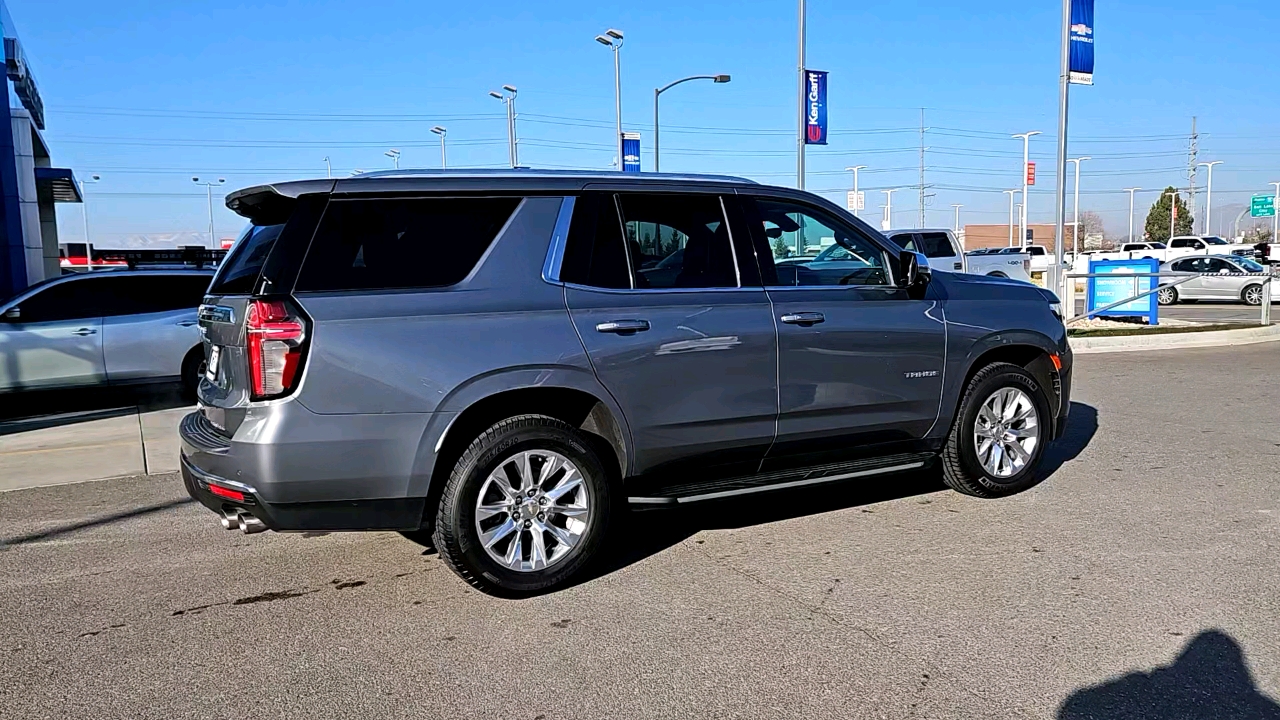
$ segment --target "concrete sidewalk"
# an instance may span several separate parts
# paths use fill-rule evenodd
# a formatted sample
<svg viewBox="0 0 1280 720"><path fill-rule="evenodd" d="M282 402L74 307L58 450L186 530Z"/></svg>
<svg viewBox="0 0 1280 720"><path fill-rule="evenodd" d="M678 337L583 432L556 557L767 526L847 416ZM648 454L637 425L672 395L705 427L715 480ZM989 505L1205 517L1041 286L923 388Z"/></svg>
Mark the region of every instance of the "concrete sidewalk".
<svg viewBox="0 0 1280 720"><path fill-rule="evenodd" d="M177 407L150 411L135 406L83 411L0 422L0 492L18 489L79 482L113 477L171 472L178 470L179 447L176 428L180 420L193 407Z"/></svg>

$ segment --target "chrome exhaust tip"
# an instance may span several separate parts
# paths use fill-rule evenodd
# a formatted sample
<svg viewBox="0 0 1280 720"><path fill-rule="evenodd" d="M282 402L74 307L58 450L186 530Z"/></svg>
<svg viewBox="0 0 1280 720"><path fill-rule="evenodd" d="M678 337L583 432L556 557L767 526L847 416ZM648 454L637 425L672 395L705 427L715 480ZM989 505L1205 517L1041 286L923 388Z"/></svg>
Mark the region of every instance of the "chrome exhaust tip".
<svg viewBox="0 0 1280 720"><path fill-rule="evenodd" d="M220 520L222 527L226 530L234 530L240 528L241 524L238 513L225 510Z"/></svg>
<svg viewBox="0 0 1280 720"><path fill-rule="evenodd" d="M238 527L245 534L252 534L264 531L268 529L264 523L259 519L246 513L246 514L239 514Z"/></svg>

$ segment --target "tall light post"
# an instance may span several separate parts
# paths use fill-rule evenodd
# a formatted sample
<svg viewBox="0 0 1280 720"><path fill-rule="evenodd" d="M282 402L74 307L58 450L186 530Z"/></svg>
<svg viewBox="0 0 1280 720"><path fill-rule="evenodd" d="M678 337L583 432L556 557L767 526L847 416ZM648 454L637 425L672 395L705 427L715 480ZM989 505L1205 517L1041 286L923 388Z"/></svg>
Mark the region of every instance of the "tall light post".
<svg viewBox="0 0 1280 720"><path fill-rule="evenodd" d="M446 139L447 129L442 126L434 126L429 130L433 133L438 135L440 139L441 161L441 168L444 169L447 167L446 156Z"/></svg>
<svg viewBox="0 0 1280 720"><path fill-rule="evenodd" d="M610 48L613 52L615 76L616 141L617 162L618 170L622 170L623 160L623 138L620 85L620 57L619 52L625 40L622 31L610 28L604 34L595 36L596 41Z"/></svg>
<svg viewBox="0 0 1280 720"><path fill-rule="evenodd" d="M1171 240L1174 236L1175 221L1177 212L1176 201L1178 194L1177 190L1162 192L1162 198L1165 196L1171 196L1170 217L1170 226L1169 239Z"/></svg>
<svg viewBox="0 0 1280 720"><path fill-rule="evenodd" d="M1138 187L1125 188L1125 191L1129 193L1129 225L1128 240L1130 243L1134 242L1133 219L1134 221L1134 193L1142 189Z"/></svg>
<svg viewBox="0 0 1280 720"><path fill-rule="evenodd" d="M1277 214L1273 216L1273 233L1271 242L1275 243L1280 242L1280 182L1271 182L1267 184L1275 185L1275 191L1273 207L1277 208Z"/></svg>
<svg viewBox="0 0 1280 720"><path fill-rule="evenodd" d="M797 116L797 188L803 190L805 186L806 167L805 163L806 117L805 107L806 85L805 69L806 61L807 26L807 7L806 0L798 0L798 92L795 109Z"/></svg>
<svg viewBox="0 0 1280 720"><path fill-rule="evenodd" d="M503 85L502 90L506 92L490 91L489 95L505 103L507 112L508 128L509 159L510 165L513 169L518 166L518 142L516 137L515 112L515 101L518 90L512 85Z"/></svg>
<svg viewBox="0 0 1280 720"><path fill-rule="evenodd" d="M1208 167L1206 201L1206 210L1203 228L1203 232L1207 235L1211 233L1212 184L1213 170L1214 166L1224 161L1198 162L1197 166Z"/></svg>
<svg viewBox="0 0 1280 720"><path fill-rule="evenodd" d="M1008 246L1013 248L1014 244L1015 212L1015 202L1017 194L1021 191L1017 189L1009 189L1002 191L1009 195L1009 223Z"/></svg>
<svg viewBox="0 0 1280 720"><path fill-rule="evenodd" d="M214 231L214 221L212 199L212 188L225 183L225 178L218 178L216 182L207 181L203 181L197 176L192 178L193 183L205 186L207 190L207 194L209 218L209 229L210 243L209 247L216 247L217 243Z"/></svg>
<svg viewBox="0 0 1280 720"><path fill-rule="evenodd" d="M654 172L660 172L659 124L659 98L662 93L681 83L696 80L708 79L718 84L730 82L731 78L729 74L718 74L716 75L698 75L686 77L672 82L660 88L655 88L654 95Z"/></svg>
<svg viewBox="0 0 1280 720"><path fill-rule="evenodd" d="M1079 220L1079 201L1080 179L1080 163L1086 160L1090 160L1092 156L1084 156L1080 157L1067 159L1067 162L1075 163L1074 182L1074 205L1073 228L1073 239L1072 248L1073 256L1078 256L1079 238L1080 229Z"/></svg>
<svg viewBox="0 0 1280 720"><path fill-rule="evenodd" d="M86 271L91 270L92 266L92 260L90 246L89 224L87 210L87 195L85 189L86 184L93 184L100 181L100 176L94 173L89 180L83 180L79 181L80 190L82 205L82 215L85 241L86 263Z"/></svg>
<svg viewBox="0 0 1280 720"><path fill-rule="evenodd" d="M889 230L892 226L892 193L893 193L902 188L892 188L883 190L882 191L886 196L886 207L885 217L882 223L882 230Z"/></svg>
<svg viewBox="0 0 1280 720"><path fill-rule="evenodd" d="M1028 172L1029 164L1029 139L1033 136L1041 134L1041 131L1032 131L1025 133L1011 135L1015 139L1019 138L1023 139L1024 149L1022 171L1023 186L1022 191L1022 207L1019 213L1019 226L1020 230L1019 245L1024 247L1026 243L1029 197L1028 198L1029 183Z"/></svg>
<svg viewBox="0 0 1280 720"><path fill-rule="evenodd" d="M326 178L332 178L332 170L329 156L324 156L323 160L326 165Z"/></svg>
<svg viewBox="0 0 1280 720"><path fill-rule="evenodd" d="M954 212L953 230L958 236L959 230L959 209L964 206L961 204L952 204Z"/></svg>
<svg viewBox="0 0 1280 720"><path fill-rule="evenodd" d="M399 166L400 151L394 148L384 152L384 155L392 159L394 168L398 170Z"/></svg>
<svg viewBox="0 0 1280 720"><path fill-rule="evenodd" d="M859 192L859 171L866 168L868 166L862 165L847 167L844 169L853 173L853 192L856 198ZM855 216L860 216L860 210L855 209L854 212Z"/></svg>

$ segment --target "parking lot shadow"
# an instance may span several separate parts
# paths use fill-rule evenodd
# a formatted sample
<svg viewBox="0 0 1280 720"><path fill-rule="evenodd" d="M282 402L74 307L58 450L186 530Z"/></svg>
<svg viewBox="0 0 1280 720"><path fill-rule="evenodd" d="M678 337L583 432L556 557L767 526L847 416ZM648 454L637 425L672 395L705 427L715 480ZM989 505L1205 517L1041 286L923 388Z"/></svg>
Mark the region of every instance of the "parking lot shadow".
<svg viewBox="0 0 1280 720"><path fill-rule="evenodd" d="M635 510L626 514L616 528L605 557L583 581L618 570L664 550L704 530L740 528L923 495L948 490L941 480L940 467L936 464L927 469L855 481L848 481L701 503L667 509ZM1065 463L1079 455L1095 435L1098 425L1096 408L1082 403L1072 403L1067 430L1063 436L1046 448L1042 473L1047 480Z"/></svg>
<svg viewBox="0 0 1280 720"><path fill-rule="evenodd" d="M194 404L194 399L187 396L179 383L172 384L29 391L6 397L0 408L0 436L121 416L184 407Z"/></svg>
<svg viewBox="0 0 1280 720"><path fill-rule="evenodd" d="M1059 720L1280 720L1280 705L1258 691L1245 661L1243 650L1235 640L1221 630L1206 630L1191 640L1171 665L1157 668L1149 672L1137 671L1099 685L1082 689L1072 694L1062 705L1056 715Z"/></svg>

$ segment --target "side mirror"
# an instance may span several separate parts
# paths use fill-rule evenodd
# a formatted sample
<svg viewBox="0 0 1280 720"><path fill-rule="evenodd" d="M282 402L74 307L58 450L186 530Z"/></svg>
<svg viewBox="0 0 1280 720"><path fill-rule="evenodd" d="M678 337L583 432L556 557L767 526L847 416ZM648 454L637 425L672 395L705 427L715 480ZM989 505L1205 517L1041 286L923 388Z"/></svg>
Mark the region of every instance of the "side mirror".
<svg viewBox="0 0 1280 720"><path fill-rule="evenodd" d="M897 277L899 287L906 288L911 288L927 284L932 276L927 257L923 254L911 251L903 251L899 256L899 270Z"/></svg>
<svg viewBox="0 0 1280 720"><path fill-rule="evenodd" d="M21 315L19 307L15 306L15 307L10 308L3 313L3 319L7 321L14 321L20 319Z"/></svg>

